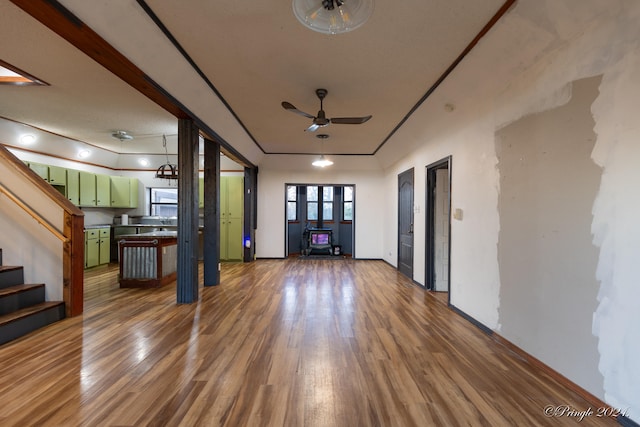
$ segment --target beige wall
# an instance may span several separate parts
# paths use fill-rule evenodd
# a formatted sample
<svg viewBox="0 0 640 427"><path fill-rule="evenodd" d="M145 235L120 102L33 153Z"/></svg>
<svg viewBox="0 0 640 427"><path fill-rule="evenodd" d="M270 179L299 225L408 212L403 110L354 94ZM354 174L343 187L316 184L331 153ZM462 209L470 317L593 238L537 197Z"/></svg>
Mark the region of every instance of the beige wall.
<svg viewBox="0 0 640 427"><path fill-rule="evenodd" d="M500 220L498 255L501 288L499 313L503 336L584 388L603 397L603 380L598 368L599 356L596 337L592 334L591 321L597 305L598 283L595 274L599 251L592 243L591 229L592 215L591 211L599 186L601 170L590 158L596 138L590 106L598 95L599 76L573 82L571 100L562 106L517 120L498 132L496 140L500 186L498 205Z"/></svg>

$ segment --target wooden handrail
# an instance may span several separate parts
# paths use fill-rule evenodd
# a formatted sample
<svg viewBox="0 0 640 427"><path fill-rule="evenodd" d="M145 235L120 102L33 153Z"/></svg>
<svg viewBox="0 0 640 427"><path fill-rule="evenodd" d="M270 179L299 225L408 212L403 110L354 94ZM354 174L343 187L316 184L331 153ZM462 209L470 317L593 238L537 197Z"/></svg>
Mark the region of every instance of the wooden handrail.
<svg viewBox="0 0 640 427"><path fill-rule="evenodd" d="M32 186L38 197L47 197L62 210L63 218L63 229L60 230L45 219L34 209L30 205L15 194L14 190L0 183L0 192L5 195L50 232L62 241L63 296L67 316L70 317L82 314L83 308L83 298L84 248L84 213L64 196L45 181L0 143L0 163L15 172L16 179Z"/></svg>
<svg viewBox="0 0 640 427"><path fill-rule="evenodd" d="M43 226L56 237L64 243L69 242L69 238L65 236L46 220L18 197L9 190L4 185L0 184L0 191L4 194L18 206L22 209L28 214L35 220Z"/></svg>

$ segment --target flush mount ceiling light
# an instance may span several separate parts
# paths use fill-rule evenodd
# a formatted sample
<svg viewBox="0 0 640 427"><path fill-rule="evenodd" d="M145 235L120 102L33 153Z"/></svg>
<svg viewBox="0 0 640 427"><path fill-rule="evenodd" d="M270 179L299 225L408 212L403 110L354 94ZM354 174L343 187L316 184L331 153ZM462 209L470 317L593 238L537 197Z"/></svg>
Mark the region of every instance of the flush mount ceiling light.
<svg viewBox="0 0 640 427"><path fill-rule="evenodd" d="M117 139L122 142L125 141L132 140L133 136L127 132L122 130L118 130L113 132L112 132L111 136L116 139Z"/></svg>
<svg viewBox="0 0 640 427"><path fill-rule="evenodd" d="M327 34L336 34L348 32L356 29L365 23L371 15L374 7L373 0L293 0L293 10L296 17L303 25L315 31Z"/></svg>
<svg viewBox="0 0 640 427"><path fill-rule="evenodd" d="M36 138L34 135L30 134L25 134L21 136L20 136L19 140L21 144L25 145L29 145L33 144L36 140Z"/></svg>

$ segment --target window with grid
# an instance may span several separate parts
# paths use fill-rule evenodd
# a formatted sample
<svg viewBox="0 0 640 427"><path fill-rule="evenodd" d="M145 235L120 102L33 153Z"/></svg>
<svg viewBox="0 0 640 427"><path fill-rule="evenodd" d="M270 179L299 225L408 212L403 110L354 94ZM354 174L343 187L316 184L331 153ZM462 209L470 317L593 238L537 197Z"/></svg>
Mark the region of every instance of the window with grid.
<svg viewBox="0 0 640 427"><path fill-rule="evenodd" d="M334 191L334 187L330 186L322 186L323 196L323 221L333 221L333 211Z"/></svg>
<svg viewBox="0 0 640 427"><path fill-rule="evenodd" d="M307 220L313 221L318 219L318 186L307 186L306 190Z"/></svg>
<svg viewBox="0 0 640 427"><path fill-rule="evenodd" d="M353 221L353 186L344 186L343 189L343 221Z"/></svg>
<svg viewBox="0 0 640 427"><path fill-rule="evenodd" d="M288 221L295 221L298 219L297 216L298 198L297 200L297 186L287 186L287 217Z"/></svg>
<svg viewBox="0 0 640 427"><path fill-rule="evenodd" d="M178 193L177 188L150 188L150 216L157 216L170 217L177 216L178 212Z"/></svg>

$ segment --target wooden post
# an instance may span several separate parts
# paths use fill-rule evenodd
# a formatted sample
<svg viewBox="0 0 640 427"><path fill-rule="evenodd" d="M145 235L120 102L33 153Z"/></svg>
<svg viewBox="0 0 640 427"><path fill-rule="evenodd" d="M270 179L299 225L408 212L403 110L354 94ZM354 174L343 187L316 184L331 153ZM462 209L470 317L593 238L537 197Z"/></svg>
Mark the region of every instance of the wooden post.
<svg viewBox="0 0 640 427"><path fill-rule="evenodd" d="M199 135L197 125L190 119L179 119L178 124L178 228L177 291L177 304L192 303L198 301L198 241L198 175Z"/></svg>
<svg viewBox="0 0 640 427"><path fill-rule="evenodd" d="M257 177L258 169L245 167L244 176L244 211L243 242L244 247L243 262L250 262L254 260L255 254L255 231L257 227ZM249 244L247 247L247 240Z"/></svg>
<svg viewBox="0 0 640 427"><path fill-rule="evenodd" d="M204 234L203 252L204 286L214 286L220 284L220 173L220 146L217 142L205 139L204 156Z"/></svg>

